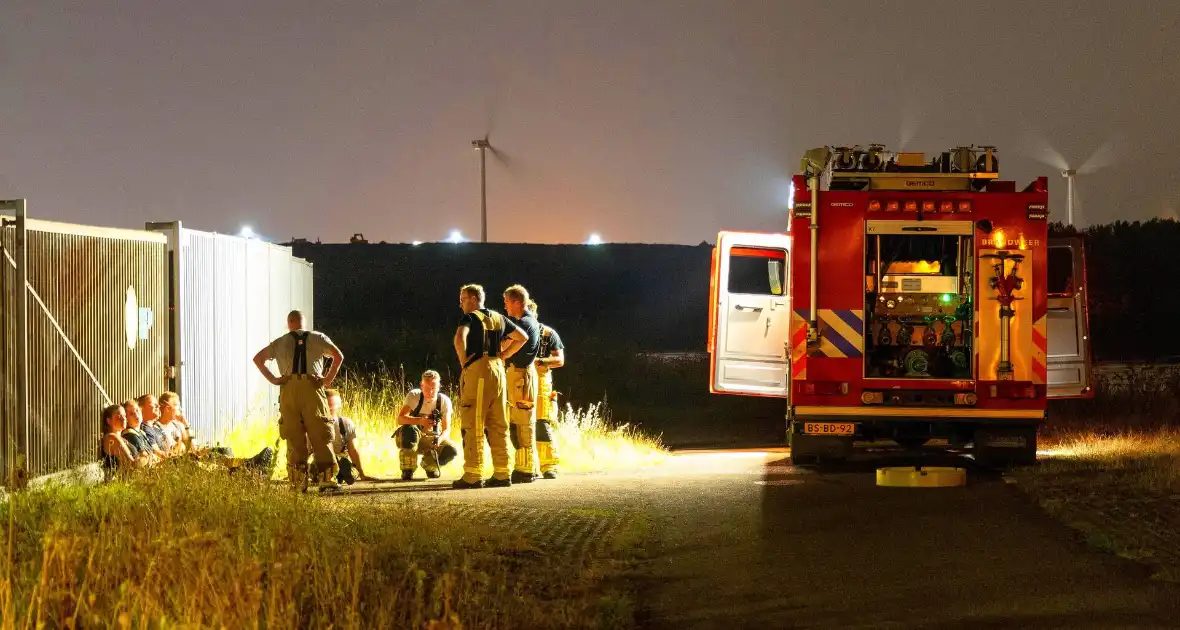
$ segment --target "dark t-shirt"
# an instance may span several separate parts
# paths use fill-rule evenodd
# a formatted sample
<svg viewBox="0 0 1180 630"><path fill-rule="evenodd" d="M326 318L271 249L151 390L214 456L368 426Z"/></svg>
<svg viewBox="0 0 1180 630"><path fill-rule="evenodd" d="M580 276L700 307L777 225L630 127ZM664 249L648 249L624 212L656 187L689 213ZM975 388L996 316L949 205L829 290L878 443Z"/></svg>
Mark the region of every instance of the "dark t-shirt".
<svg viewBox="0 0 1180 630"><path fill-rule="evenodd" d="M141 432L135 429L125 428L121 435L128 445L131 456L134 460L142 453L151 453L152 449L147 437Z"/></svg>
<svg viewBox="0 0 1180 630"><path fill-rule="evenodd" d="M163 432L159 429L146 423L140 424L140 429L147 438L151 446L162 451L167 451L166 442Z"/></svg>
<svg viewBox="0 0 1180 630"><path fill-rule="evenodd" d="M539 347L537 356L541 358L546 358L552 355L552 351L564 349L564 345L557 331L551 327L541 324L542 334L546 329L548 332L548 338L543 333L540 337Z"/></svg>
<svg viewBox="0 0 1180 630"><path fill-rule="evenodd" d="M484 355L484 327L479 318L473 313L466 313L460 318L459 327L465 326L469 327L466 340L467 362ZM499 315L503 326L503 330L493 332L488 339L489 356L498 357L501 343L513 330L521 330L518 326L505 316ZM480 310L488 319L494 311L485 308Z"/></svg>
<svg viewBox="0 0 1180 630"><path fill-rule="evenodd" d="M527 339L520 349L507 360L508 364L514 367L527 368L535 360L538 355L540 339L540 325L531 313L527 312L519 319L508 317L510 321L523 331Z"/></svg>

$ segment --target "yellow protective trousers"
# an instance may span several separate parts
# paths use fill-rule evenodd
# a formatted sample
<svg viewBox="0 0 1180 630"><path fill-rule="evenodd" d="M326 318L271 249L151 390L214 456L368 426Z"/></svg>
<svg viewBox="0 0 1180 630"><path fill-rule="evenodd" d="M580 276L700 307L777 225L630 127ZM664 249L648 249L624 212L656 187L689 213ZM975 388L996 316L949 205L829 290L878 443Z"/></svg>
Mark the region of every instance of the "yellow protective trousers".
<svg viewBox="0 0 1180 630"><path fill-rule="evenodd" d="M495 479L510 479L510 468L508 450L508 433L505 365L499 357L485 357L476 360L464 368L460 382L459 410L463 440L464 472L462 480L470 484L481 480L484 458L483 443L485 434L490 447Z"/></svg>
<svg viewBox="0 0 1180 630"><path fill-rule="evenodd" d="M552 370L543 366L537 368L539 385L538 390L538 398L536 418L536 444L541 473L555 472L560 462L559 455L553 439L556 428L554 424L559 416L559 408L556 395L553 388L553 379Z"/></svg>
<svg viewBox="0 0 1180 630"><path fill-rule="evenodd" d="M522 473L531 474L536 473L539 467L537 459L536 442L536 405L538 394L538 379L536 367L531 362L527 368L508 366L507 371L507 391L511 441L515 450L514 470Z"/></svg>
<svg viewBox="0 0 1180 630"><path fill-rule="evenodd" d="M298 489L305 489L307 485L309 449L315 456L312 474L323 486L328 479L334 480L338 471L338 465L332 447L336 423L330 418L326 392L318 379L311 375L298 374L289 376L286 382L280 386L280 435L287 443L287 465L289 482Z"/></svg>
<svg viewBox="0 0 1180 630"><path fill-rule="evenodd" d="M429 474L438 473L442 465L446 465L451 460L443 456L440 460L440 452L444 452L450 445L449 441L415 425L402 425L394 433L395 442L399 448L399 464L402 471L414 471L418 468L420 455L422 468Z"/></svg>

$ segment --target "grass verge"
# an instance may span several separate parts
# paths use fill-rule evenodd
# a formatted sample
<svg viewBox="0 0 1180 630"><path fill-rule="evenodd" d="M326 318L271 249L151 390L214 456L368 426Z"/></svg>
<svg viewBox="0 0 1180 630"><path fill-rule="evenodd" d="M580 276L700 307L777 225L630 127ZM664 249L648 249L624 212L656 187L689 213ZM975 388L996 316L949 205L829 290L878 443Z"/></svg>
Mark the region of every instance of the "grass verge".
<svg viewBox="0 0 1180 630"><path fill-rule="evenodd" d="M561 459L560 469L564 472L584 472L644 467L661 464L669 454L658 438L640 431L630 424L616 425L611 420L609 410L603 402L578 409L566 404L555 423L554 443ZM397 415L407 394L413 387L403 372L383 370L370 373L345 375L337 385L344 401L343 414L358 424L357 446L366 472L377 477L397 477L400 473L397 447L391 437L397 426ZM285 477L285 446L279 441L277 419L268 415L250 418L224 439L237 454L249 456L266 446L279 445L279 464L275 476ZM456 414L451 420L449 438L461 452L462 437L459 419ZM458 478L462 473L462 454L442 470L445 478ZM485 441L485 477L492 473L490 450ZM446 391L457 405L457 390Z"/></svg>
<svg viewBox="0 0 1180 630"><path fill-rule="evenodd" d="M170 628L212 627L452 628L559 628L632 627L633 603L627 588L620 587L615 570L592 557L551 554L537 548L527 538L476 520L437 515L411 504L356 504L289 492L282 485L181 462L96 488L58 485L12 495L0 507L6 547L0 592L2 628L71 627ZM626 559L642 534L622 529L611 552Z"/></svg>
<svg viewBox="0 0 1180 630"><path fill-rule="evenodd" d="M1065 401L1050 409L1050 419L1043 436L1039 466L1016 470L1012 478L1038 501L1047 512L1079 531L1091 545L1150 566L1156 578L1180 582L1180 391L1171 375L1158 375L1138 370L1098 378L1094 401Z"/></svg>

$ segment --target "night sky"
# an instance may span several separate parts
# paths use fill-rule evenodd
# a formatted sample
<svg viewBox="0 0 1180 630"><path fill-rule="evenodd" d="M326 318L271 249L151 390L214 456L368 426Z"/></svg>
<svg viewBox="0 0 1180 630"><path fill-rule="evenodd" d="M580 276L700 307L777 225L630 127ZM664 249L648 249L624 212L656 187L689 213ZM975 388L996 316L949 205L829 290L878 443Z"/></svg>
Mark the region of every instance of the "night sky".
<svg viewBox="0 0 1180 630"><path fill-rule="evenodd" d="M34 218L139 228L146 221L179 219L196 229L234 233L245 223L272 241L300 237L335 242L361 231L371 241L441 240L455 227L469 237L479 237L478 157L470 141L487 133L508 162L487 156L491 241L579 242L595 231L609 241L684 243L712 242L719 229L784 229L787 183L805 148L824 144L881 144L931 153L966 143L998 146L1002 176L1022 186L1037 175L1049 175L1054 217L1064 218L1064 165L1097 167L1077 180L1081 224L1175 216L1180 204L1180 160L1170 154L1180 139L1180 4L1163 2L920 3L666 2L625 0L505 2L142 1L74 2L7 0L0 5L0 197L27 197Z"/></svg>

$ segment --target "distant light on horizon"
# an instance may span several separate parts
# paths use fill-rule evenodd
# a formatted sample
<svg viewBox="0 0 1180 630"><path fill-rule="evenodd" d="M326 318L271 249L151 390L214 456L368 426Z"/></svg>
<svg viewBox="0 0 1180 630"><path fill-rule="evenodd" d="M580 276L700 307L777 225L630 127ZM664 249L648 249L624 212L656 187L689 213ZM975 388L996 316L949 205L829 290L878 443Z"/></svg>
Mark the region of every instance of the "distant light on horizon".
<svg viewBox="0 0 1180 630"><path fill-rule="evenodd" d="M460 243L466 240L463 236L460 231L456 229L451 232L447 240L452 243Z"/></svg>
<svg viewBox="0 0 1180 630"><path fill-rule="evenodd" d="M410 243L415 246L423 244L421 243L423 242L419 240L415 240Z"/></svg>
<svg viewBox="0 0 1180 630"><path fill-rule="evenodd" d="M585 244L590 245L601 245L604 241L598 233L592 233L585 242Z"/></svg>
<svg viewBox="0 0 1180 630"><path fill-rule="evenodd" d="M253 230L249 225L245 225L240 229L239 236L243 238L250 239L255 238L255 234Z"/></svg>

